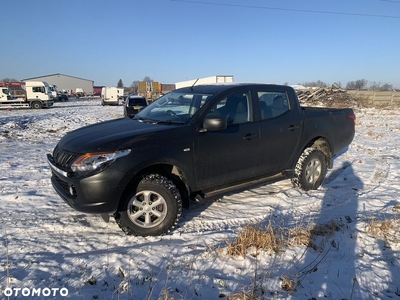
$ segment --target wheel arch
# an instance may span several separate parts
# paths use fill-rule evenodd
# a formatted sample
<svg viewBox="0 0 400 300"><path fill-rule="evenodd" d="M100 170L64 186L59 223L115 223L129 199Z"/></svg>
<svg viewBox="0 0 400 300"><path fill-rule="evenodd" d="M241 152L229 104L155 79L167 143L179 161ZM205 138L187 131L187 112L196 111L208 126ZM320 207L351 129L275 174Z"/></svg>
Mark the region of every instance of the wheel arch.
<svg viewBox="0 0 400 300"><path fill-rule="evenodd" d="M300 153L300 156L306 148L311 148L309 147L315 148L323 152L327 159L328 168L332 168L333 164L333 161L332 148L330 143L329 140L324 137L315 137L315 138L309 141L303 148Z"/></svg>
<svg viewBox="0 0 400 300"><path fill-rule="evenodd" d="M188 208L190 200L190 187L188 183L186 174L176 164L168 163L155 163L146 166L135 172L133 177L128 181L119 201L120 204L122 200L132 189L136 189L137 186L145 174L158 174L164 176L173 181L178 189L182 199L182 203L184 208Z"/></svg>

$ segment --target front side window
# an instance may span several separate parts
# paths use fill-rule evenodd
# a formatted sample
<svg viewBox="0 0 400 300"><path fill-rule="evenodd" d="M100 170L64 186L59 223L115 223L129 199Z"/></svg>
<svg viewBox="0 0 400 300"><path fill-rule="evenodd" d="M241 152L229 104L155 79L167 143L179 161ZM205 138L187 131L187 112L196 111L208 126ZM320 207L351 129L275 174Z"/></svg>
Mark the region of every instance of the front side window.
<svg viewBox="0 0 400 300"><path fill-rule="evenodd" d="M32 87L32 91L38 93L44 93L45 91L44 87L43 86L40 86L36 87Z"/></svg>
<svg viewBox="0 0 400 300"><path fill-rule="evenodd" d="M274 92L258 91L258 96L261 113L261 119L267 119L276 117L283 114L289 110L289 103L288 98L285 92Z"/></svg>
<svg viewBox="0 0 400 300"><path fill-rule="evenodd" d="M210 111L207 116L208 117L214 116L225 117L227 118L228 126L231 124L238 124L248 122L252 120L251 108L250 103L251 103L250 96L250 92L246 91L247 92L238 92L230 95L224 98L215 105Z"/></svg>

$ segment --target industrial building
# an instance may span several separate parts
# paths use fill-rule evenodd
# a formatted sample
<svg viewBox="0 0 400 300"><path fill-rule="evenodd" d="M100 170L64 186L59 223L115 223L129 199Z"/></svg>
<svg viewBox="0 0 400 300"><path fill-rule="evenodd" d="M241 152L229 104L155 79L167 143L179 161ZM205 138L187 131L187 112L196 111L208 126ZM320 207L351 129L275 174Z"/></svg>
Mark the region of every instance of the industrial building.
<svg viewBox="0 0 400 300"><path fill-rule="evenodd" d="M57 73L58 74L54 74L30 78L22 79L22 81L32 80L37 81L44 81L51 85L56 85L60 92L67 92L71 94L74 94L79 91L81 92L83 89L83 93L87 95L93 95L93 87L94 81L90 80Z"/></svg>

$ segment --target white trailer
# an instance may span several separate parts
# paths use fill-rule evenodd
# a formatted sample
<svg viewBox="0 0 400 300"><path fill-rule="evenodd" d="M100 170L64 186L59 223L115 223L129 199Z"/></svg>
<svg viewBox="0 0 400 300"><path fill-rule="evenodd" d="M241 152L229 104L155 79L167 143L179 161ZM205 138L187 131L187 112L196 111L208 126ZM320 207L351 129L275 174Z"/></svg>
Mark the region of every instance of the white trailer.
<svg viewBox="0 0 400 300"><path fill-rule="evenodd" d="M123 98L124 93L124 89L123 88L111 87L103 87L102 90L101 95L102 101L102 105L119 105L119 101L122 97Z"/></svg>
<svg viewBox="0 0 400 300"><path fill-rule="evenodd" d="M201 78L185 81L175 83L175 87L176 89L184 87L189 87L195 84L195 85L206 84L225 83L230 83L234 82L233 76L231 75L218 75L214 76L202 78Z"/></svg>
<svg viewBox="0 0 400 300"><path fill-rule="evenodd" d="M12 97L8 87L0 87L0 107L30 107L35 109L46 108L51 107L54 103L52 93L50 87L46 82L34 81L26 81L24 86L25 92L25 98L16 98Z"/></svg>

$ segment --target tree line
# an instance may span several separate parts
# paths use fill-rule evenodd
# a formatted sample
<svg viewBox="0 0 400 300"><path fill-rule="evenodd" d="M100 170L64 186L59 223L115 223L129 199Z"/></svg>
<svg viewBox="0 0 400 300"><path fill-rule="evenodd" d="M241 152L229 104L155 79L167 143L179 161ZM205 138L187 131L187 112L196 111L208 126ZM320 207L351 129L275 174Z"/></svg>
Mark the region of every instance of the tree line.
<svg viewBox="0 0 400 300"><path fill-rule="evenodd" d="M359 79L359 80L347 82L345 89L350 90L361 90L384 91L392 91L393 89L393 85L387 83L373 82L369 82L368 80L364 79ZM306 87L316 87L325 88L329 86L328 84L320 80L316 80L318 81L305 82L300 85L302 85ZM341 83L342 82L335 82L332 86L334 87L341 88L343 87Z"/></svg>

